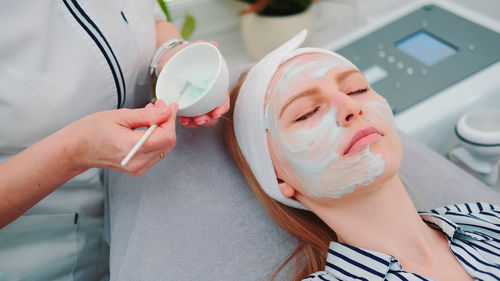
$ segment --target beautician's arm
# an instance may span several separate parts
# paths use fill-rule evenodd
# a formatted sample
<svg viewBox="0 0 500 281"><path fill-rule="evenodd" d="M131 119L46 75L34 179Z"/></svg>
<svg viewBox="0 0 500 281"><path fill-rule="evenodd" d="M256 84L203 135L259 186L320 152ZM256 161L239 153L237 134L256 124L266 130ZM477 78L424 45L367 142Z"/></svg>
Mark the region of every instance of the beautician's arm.
<svg viewBox="0 0 500 281"><path fill-rule="evenodd" d="M10 159L0 164L0 228L4 227L70 179L92 167L118 170L137 176L142 175L160 159L162 153L168 154L176 143L175 124L177 109L177 104L166 105L161 99L154 105L150 104L143 109L123 109L100 112L83 118L69 125L36 143ZM144 133L144 131L134 131L135 128L152 125L158 123L158 127L124 169L120 166L120 162Z"/></svg>
<svg viewBox="0 0 500 281"><path fill-rule="evenodd" d="M191 118L189 117L180 117L179 122L184 126L190 128L196 128L200 126L213 126L217 124L218 118L228 111L230 106L229 101L229 92L223 103L207 114L202 115ZM156 43L157 49L163 43L175 38L181 38L181 35L174 25L168 22L164 21L158 21L156 25L157 45ZM182 44L175 47L170 51L165 53L160 59L159 64L158 71L160 71L168 60L171 57L179 50L185 47L186 45ZM213 41L212 44L216 45Z"/></svg>
<svg viewBox="0 0 500 281"><path fill-rule="evenodd" d="M70 179L90 168L102 168L122 171L137 176L142 175L166 154L170 152L176 141L175 122L177 111L177 105L173 104L167 105L161 100L154 105L150 104L143 109L125 109L105 111L90 115L73 123L40 141L8 160L0 164L0 228L2 228L23 214L37 203ZM223 104L207 114L191 118L181 117L180 121L184 126L194 128L200 125L216 125L218 117L229 110L229 101L227 97ZM134 131L135 128L153 125L158 123L158 127L124 169L120 165L121 161L142 136L145 131ZM180 38L180 34L174 26L167 22L157 22L157 46L173 38ZM160 68L178 50L171 50L164 55ZM181 44L178 48L185 47Z"/></svg>
<svg viewBox="0 0 500 281"><path fill-rule="evenodd" d="M175 38L182 38L181 34L180 33L176 27L172 24L166 21L157 21L156 24L156 48L158 49L163 43Z"/></svg>

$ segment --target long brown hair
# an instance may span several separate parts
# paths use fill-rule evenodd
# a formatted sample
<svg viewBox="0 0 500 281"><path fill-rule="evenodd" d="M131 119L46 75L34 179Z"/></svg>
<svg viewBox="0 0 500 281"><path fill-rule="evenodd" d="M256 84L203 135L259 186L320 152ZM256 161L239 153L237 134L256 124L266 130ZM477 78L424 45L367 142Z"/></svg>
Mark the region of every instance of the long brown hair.
<svg viewBox="0 0 500 281"><path fill-rule="evenodd" d="M245 79L247 73L243 73L240 77L237 86L231 91L231 109L226 120L225 132L226 146L249 185L259 201L275 221L282 227L294 235L298 238L298 243L296 248L277 270L272 274L270 280L275 279L279 272L289 263L295 261L293 280L301 280L311 274L324 269L328 249L330 241L338 241L335 232L328 227L321 219L311 212L289 207L273 199L263 191L242 154L237 143L232 122L234 105L238 95L241 85Z"/></svg>

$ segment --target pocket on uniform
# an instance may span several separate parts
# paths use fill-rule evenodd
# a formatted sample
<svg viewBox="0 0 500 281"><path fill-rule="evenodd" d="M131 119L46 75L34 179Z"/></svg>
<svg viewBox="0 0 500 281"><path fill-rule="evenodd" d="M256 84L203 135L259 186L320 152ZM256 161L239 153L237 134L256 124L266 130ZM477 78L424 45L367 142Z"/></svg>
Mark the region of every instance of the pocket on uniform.
<svg viewBox="0 0 500 281"><path fill-rule="evenodd" d="M77 214L73 213L66 214L38 215L24 215L0 230L0 274L0 280L73 280L72 273L76 263L77 258L76 223Z"/></svg>

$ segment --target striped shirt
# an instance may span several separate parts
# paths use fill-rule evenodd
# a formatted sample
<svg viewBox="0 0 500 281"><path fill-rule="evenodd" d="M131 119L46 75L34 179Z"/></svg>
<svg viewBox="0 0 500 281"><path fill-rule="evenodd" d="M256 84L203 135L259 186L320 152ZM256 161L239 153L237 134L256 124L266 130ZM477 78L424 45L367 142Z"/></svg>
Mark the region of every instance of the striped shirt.
<svg viewBox="0 0 500 281"><path fill-rule="evenodd" d="M485 203L468 203L451 205L419 213L422 219L430 226L443 232L447 236L451 251L470 275L478 280L500 280L500 207ZM390 255L363 249L332 241L329 248L325 270L313 274L302 280L311 281L357 280L376 281L388 280L411 281L416 280L420 281L433 279L413 273L405 272L396 258Z"/></svg>

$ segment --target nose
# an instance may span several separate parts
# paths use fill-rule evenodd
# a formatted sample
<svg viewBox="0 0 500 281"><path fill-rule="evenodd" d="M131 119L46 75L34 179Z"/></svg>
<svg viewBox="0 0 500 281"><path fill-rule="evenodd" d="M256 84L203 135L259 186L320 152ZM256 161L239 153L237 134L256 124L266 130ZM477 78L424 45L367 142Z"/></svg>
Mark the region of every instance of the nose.
<svg viewBox="0 0 500 281"><path fill-rule="evenodd" d="M347 127L351 123L355 120L359 118L363 113L360 106L359 102L348 96L344 95L340 100L338 105L338 113L337 120L339 126Z"/></svg>

